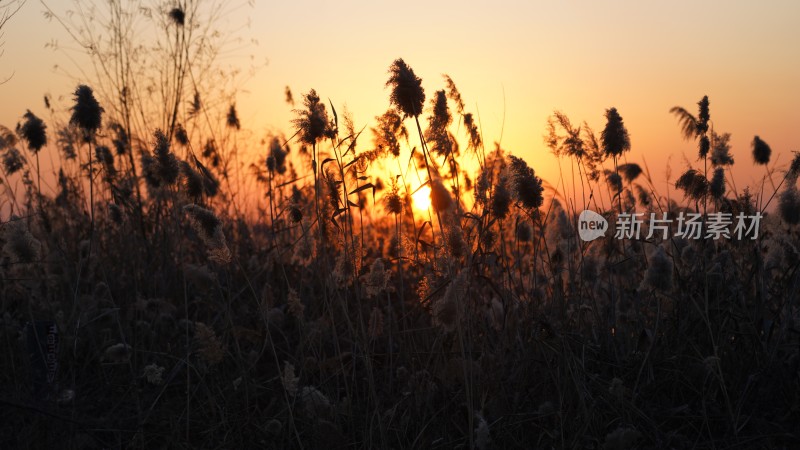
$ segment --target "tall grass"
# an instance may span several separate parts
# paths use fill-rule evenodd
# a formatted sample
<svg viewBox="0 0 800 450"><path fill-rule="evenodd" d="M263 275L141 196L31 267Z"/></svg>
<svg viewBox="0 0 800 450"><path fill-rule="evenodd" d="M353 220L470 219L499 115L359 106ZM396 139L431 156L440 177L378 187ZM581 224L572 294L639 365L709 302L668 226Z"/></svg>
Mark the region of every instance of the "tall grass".
<svg viewBox="0 0 800 450"><path fill-rule="evenodd" d="M73 446L300 448L591 448L790 447L796 444L798 355L796 294L799 281L797 156L788 167L770 166L763 139L753 141L754 160L767 166L763 185L737 193L728 190L733 164L727 138L701 126L711 113L705 97L697 119L685 109L676 110L687 138L698 141L703 168L687 170L675 184L685 197L679 202L657 192L647 167L639 167L619 110L608 108L600 136L557 111L546 125L546 142L562 163L559 183L546 184L525 160L498 146L487 150L477 124L450 76L426 107L422 81L402 59L389 66L390 110L360 127L313 91L305 94L288 139L275 135L247 175L236 170L244 140L220 139L176 125L175 100L165 101L166 125L142 131L122 124L127 112L103 105L103 125L78 117L89 102L85 85L77 90L72 120L53 119L47 149L60 154L56 189L40 189L37 147L25 130L0 129L6 216L2 226L0 373L4 447ZM711 213L750 214L764 213L756 239L688 239L672 223L666 237L645 225L639 238L621 240L613 237L620 213L643 213L645 218L699 213L706 228ZM61 338L57 381L45 395L34 399L29 381L32 361L20 339L27 321L55 321ZM612 230L591 243L579 240L577 214L591 208L607 218ZM249 213L235 199L247 184L259 189L257 212ZM431 186L431 209L426 212L412 205L411 194L422 185ZM238 132L234 106L219 126ZM180 84L182 58L172 73ZM171 30L182 25L170 10ZM477 161L477 173L468 173L469 161ZM766 209L777 196L777 212ZM783 171L780 183L766 182Z"/></svg>

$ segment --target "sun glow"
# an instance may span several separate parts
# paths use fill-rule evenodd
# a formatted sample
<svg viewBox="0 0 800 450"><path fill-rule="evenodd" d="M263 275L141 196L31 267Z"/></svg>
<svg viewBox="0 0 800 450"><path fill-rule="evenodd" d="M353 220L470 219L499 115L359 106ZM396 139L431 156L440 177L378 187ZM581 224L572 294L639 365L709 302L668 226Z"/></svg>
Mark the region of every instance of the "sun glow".
<svg viewBox="0 0 800 450"><path fill-rule="evenodd" d="M424 212L428 211L431 204L431 189L429 186L425 185L416 190L412 195L412 205L417 211Z"/></svg>

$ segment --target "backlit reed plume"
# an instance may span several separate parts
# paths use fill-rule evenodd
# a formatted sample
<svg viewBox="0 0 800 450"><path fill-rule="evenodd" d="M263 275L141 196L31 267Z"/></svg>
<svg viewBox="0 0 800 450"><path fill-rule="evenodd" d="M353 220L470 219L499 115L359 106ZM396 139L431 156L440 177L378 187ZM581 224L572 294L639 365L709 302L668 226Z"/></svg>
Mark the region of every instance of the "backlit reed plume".
<svg viewBox="0 0 800 450"><path fill-rule="evenodd" d="M222 264L230 262L232 258L226 242L226 239L222 229L222 223L216 215L211 211L194 204L190 204L183 207L183 210L188 214L192 227L208 249L209 257L212 261Z"/></svg>
<svg viewBox="0 0 800 450"><path fill-rule="evenodd" d="M192 154L190 157L196 170L202 178L205 194L209 197L215 197L219 191L219 180Z"/></svg>
<svg viewBox="0 0 800 450"><path fill-rule="evenodd" d="M796 180L800 174L800 152L795 151L792 161L790 164L787 174L789 176Z"/></svg>
<svg viewBox="0 0 800 450"><path fill-rule="evenodd" d="M697 201L703 198L708 193L708 180L699 172L693 169L688 169L685 173L681 175L675 183L675 187L684 191L684 195L688 198Z"/></svg>
<svg viewBox="0 0 800 450"><path fill-rule="evenodd" d="M71 108L72 114L69 122L81 129L84 133L83 137L86 142L90 141L101 126L101 116L104 110L99 104L95 97L92 89L85 85L79 85L74 94L74 106Z"/></svg>
<svg viewBox="0 0 800 450"><path fill-rule="evenodd" d="M185 148L189 143L189 137L187 132L184 126L180 123L176 125L174 136L177 143Z"/></svg>
<svg viewBox="0 0 800 450"><path fill-rule="evenodd" d="M238 115L235 104L231 104L228 111L226 121L227 126L233 129L240 130L241 128L240 119L239 121Z"/></svg>
<svg viewBox="0 0 800 450"><path fill-rule="evenodd" d="M481 136L472 114L473 113L466 113L463 117L463 122L469 134L469 144L468 149L476 150L481 147L482 141Z"/></svg>
<svg viewBox="0 0 800 450"><path fill-rule="evenodd" d="M171 21L177 26L182 27L185 25L185 13L183 9L179 7L175 7L169 11L168 16Z"/></svg>
<svg viewBox="0 0 800 450"><path fill-rule="evenodd" d="M110 150L107 146L102 145L98 145L95 149L95 157L98 162L100 162L103 167L105 174L105 179L108 181L112 180L116 175L116 170L114 158Z"/></svg>
<svg viewBox="0 0 800 450"><path fill-rule="evenodd" d="M769 145L765 142L758 136L755 136L752 142L752 152L754 160L756 164L765 165L769 163L771 155L771 149Z"/></svg>
<svg viewBox="0 0 800 450"><path fill-rule="evenodd" d="M295 103L293 95L291 88L287 85L284 90L285 102L290 105L294 107Z"/></svg>
<svg viewBox="0 0 800 450"><path fill-rule="evenodd" d="M279 138L273 137L270 142L269 152L266 161L267 169L271 172L276 172L279 174L284 174L287 168L286 163L286 159L287 153L284 149Z"/></svg>
<svg viewBox="0 0 800 450"><path fill-rule="evenodd" d="M704 96L698 103L698 116L696 117L690 113L684 107L674 107L670 109L670 113L674 114L678 119L683 137L688 140L698 138L699 156L702 159L706 157L710 149L710 141L707 132L709 128L710 114L709 101L708 96Z"/></svg>
<svg viewBox="0 0 800 450"><path fill-rule="evenodd" d="M14 262L19 262L28 263L40 260L41 244L30 232L25 220L12 216L11 220L2 226L2 235L5 242L2 252Z"/></svg>
<svg viewBox="0 0 800 450"><path fill-rule="evenodd" d="M606 111L605 115L607 122L605 127L601 134L601 141L603 150L606 155L616 158L620 156L626 151L630 150L631 146L628 132L624 125L622 117L618 113L617 109L612 107Z"/></svg>
<svg viewBox="0 0 800 450"><path fill-rule="evenodd" d="M165 185L173 185L177 179L179 172L178 162L173 152L171 152L169 140L162 130L158 129L154 132L155 144L153 153L157 163L155 169L160 179Z"/></svg>
<svg viewBox="0 0 800 450"><path fill-rule="evenodd" d="M658 246L648 260L648 266L642 284L643 287L649 287L661 291L667 291L672 288L673 282L673 264L672 260L665 252L662 246Z"/></svg>
<svg viewBox="0 0 800 450"><path fill-rule="evenodd" d="M453 143L449 135L448 128L452 121L452 118L448 107L446 94L444 90L440 90L435 92L433 99L431 101L432 105L432 113L429 119L429 125L425 135L426 140L430 143L431 151L441 156L448 156L453 150Z"/></svg>
<svg viewBox="0 0 800 450"><path fill-rule="evenodd" d="M714 143L710 158L712 165L717 166L734 165L734 160L730 152L730 145L729 143L731 135L730 133L725 133L718 135L712 132Z"/></svg>
<svg viewBox="0 0 800 450"><path fill-rule="evenodd" d="M2 156L2 162L4 170L7 175L11 175L17 172L23 168L25 163L25 159L19 150L13 147L11 147L6 149Z"/></svg>
<svg viewBox="0 0 800 450"><path fill-rule="evenodd" d="M112 141L115 151L117 155L125 155L128 151L130 144L130 139L127 132L123 126L116 122L112 122L108 127L114 134Z"/></svg>
<svg viewBox="0 0 800 450"><path fill-rule="evenodd" d="M157 170L157 162L148 151L142 150L140 158L142 170L142 175L145 180L147 187L150 191L154 191L160 188L162 183Z"/></svg>
<svg viewBox="0 0 800 450"><path fill-rule="evenodd" d="M181 160L179 164L182 181L182 188L190 198L200 198L205 192L204 180L201 174L193 169L190 164Z"/></svg>
<svg viewBox="0 0 800 450"><path fill-rule="evenodd" d="M628 163L617 166L617 170L623 177L626 182L629 183L633 182L642 172L641 168L638 164L634 163Z"/></svg>
<svg viewBox="0 0 800 450"><path fill-rule="evenodd" d="M19 131L32 153L36 154L47 144L46 127L44 122L29 110L23 116L25 120L19 127Z"/></svg>
<svg viewBox="0 0 800 450"><path fill-rule="evenodd" d="M389 68L390 77L386 84L392 88L390 96L390 102L398 108L401 112L410 117L416 117L421 114L425 99L425 95L421 78L417 77L412 69L405 63L403 59L396 59Z"/></svg>
<svg viewBox="0 0 800 450"><path fill-rule="evenodd" d="M606 181L610 190L615 194L622 191L622 177L616 172L610 171L606 171L605 176L606 174Z"/></svg>
<svg viewBox="0 0 800 450"><path fill-rule="evenodd" d="M72 127L66 127L66 126L57 130L56 133L57 138L56 141L57 145L65 160L74 160L77 156L77 152L75 146L78 140L77 133Z"/></svg>
<svg viewBox="0 0 800 450"><path fill-rule="evenodd" d="M396 157L399 156L401 148L400 143L401 139L408 141L408 132L403 123L402 117L393 109L389 109L383 115L376 117L378 125L372 128L373 138L373 144L378 154L384 155L389 153Z"/></svg>
<svg viewBox="0 0 800 450"><path fill-rule="evenodd" d="M542 180L535 175L535 171L522 159L509 154L509 167L511 190L514 197L525 209L537 208L541 206L543 201L543 195Z"/></svg>
<svg viewBox="0 0 800 450"><path fill-rule="evenodd" d="M725 183L725 175L724 168L718 166L714 171L711 181L709 184L709 193L713 198L718 200L722 200L726 190Z"/></svg>
<svg viewBox="0 0 800 450"><path fill-rule="evenodd" d="M298 130L301 142L311 145L315 145L320 140L327 137L332 137L334 133L329 121L326 109L325 104L320 102L320 98L314 89L311 89L308 94L304 95L303 102L305 109L295 110L297 117L292 121Z"/></svg>
<svg viewBox="0 0 800 450"><path fill-rule="evenodd" d="M648 207L652 204L652 198L650 192L646 190L640 185L636 184L635 186L637 198L639 203L643 206Z"/></svg>
<svg viewBox="0 0 800 450"><path fill-rule="evenodd" d="M25 114L23 123L17 125L17 131L27 143L29 150L35 155L36 163L37 183L39 195L41 193L41 182L39 158L39 151L47 144L46 127L43 121L28 110Z"/></svg>
<svg viewBox="0 0 800 450"><path fill-rule="evenodd" d="M393 184L391 192L387 194L384 200L386 209L389 213L397 215L402 213L403 209L403 203L398 192L398 188L396 184Z"/></svg>
<svg viewBox="0 0 800 450"><path fill-rule="evenodd" d="M366 288L367 295L374 298L386 291L388 287L388 283L391 279L391 271L385 269L385 266L382 258L376 258L370 267L369 272L365 275L363 280Z"/></svg>
<svg viewBox="0 0 800 450"><path fill-rule="evenodd" d="M497 184L495 184L491 199L491 209L492 213L496 218L503 219L506 217L510 209L511 201L511 192L509 188L509 180L508 176L504 171L498 178Z"/></svg>
<svg viewBox="0 0 800 450"><path fill-rule="evenodd" d="M800 195L794 182L792 183L780 194L778 208L782 220L788 224L793 225L800 223Z"/></svg>

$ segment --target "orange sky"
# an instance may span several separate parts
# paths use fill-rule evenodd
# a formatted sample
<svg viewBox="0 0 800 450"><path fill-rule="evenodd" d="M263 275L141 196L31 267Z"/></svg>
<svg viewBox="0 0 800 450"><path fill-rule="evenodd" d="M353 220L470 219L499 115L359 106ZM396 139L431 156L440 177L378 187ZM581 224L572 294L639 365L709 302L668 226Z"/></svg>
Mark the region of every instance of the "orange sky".
<svg viewBox="0 0 800 450"><path fill-rule="evenodd" d="M800 57L799 2L788 0L765 3L735 1L693 2L586 1L442 2L311 1L275 2L255 1L253 6L234 7L222 29L249 24L238 33L259 43L226 53L225 64L246 66L251 59L269 62L248 80L236 101L243 125L261 136L269 130L290 130L293 114L284 101L283 88L289 85L297 98L311 88L341 109L345 105L353 114L357 128L369 124L388 107L387 70L393 60L402 56L421 78L429 96L445 86L440 74L447 73L454 79L471 110L480 114L484 140L489 144L502 138L503 147L526 159L538 174L554 185L559 180L555 161L542 142L546 119L555 108L563 111L576 123L586 120L597 132L604 126L604 109L615 105L623 117L631 135L632 149L627 160L647 163L655 179L663 184L666 159L671 155L673 175L685 169L684 156L695 162L696 146L681 140L676 120L667 111L676 104L694 111L701 96L710 96L712 122L718 132L731 132L737 188L758 183L764 168L753 169L748 145L756 133L771 145L780 165L791 159L790 150L800 150ZM54 63L78 73L67 54L46 49L44 44L57 40L62 47L74 47L57 24L44 20L40 2L31 0L4 29L5 53L0 60L0 79L14 75L0 90L0 123L12 128L27 108L43 116L42 95L47 93L68 98L78 81L53 70ZM49 2L57 11L67 9L54 0Z"/></svg>

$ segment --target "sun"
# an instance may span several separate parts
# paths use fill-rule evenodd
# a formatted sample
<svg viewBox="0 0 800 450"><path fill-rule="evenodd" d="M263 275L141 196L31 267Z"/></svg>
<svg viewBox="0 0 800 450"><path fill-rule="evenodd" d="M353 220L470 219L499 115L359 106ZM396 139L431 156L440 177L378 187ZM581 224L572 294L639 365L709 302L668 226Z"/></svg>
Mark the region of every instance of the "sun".
<svg viewBox="0 0 800 450"><path fill-rule="evenodd" d="M431 188L427 185L421 187L412 194L412 204L415 209L421 212L427 212L431 204Z"/></svg>

